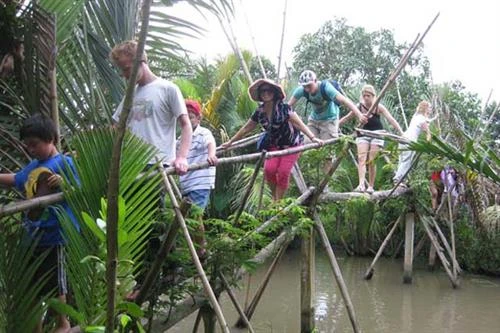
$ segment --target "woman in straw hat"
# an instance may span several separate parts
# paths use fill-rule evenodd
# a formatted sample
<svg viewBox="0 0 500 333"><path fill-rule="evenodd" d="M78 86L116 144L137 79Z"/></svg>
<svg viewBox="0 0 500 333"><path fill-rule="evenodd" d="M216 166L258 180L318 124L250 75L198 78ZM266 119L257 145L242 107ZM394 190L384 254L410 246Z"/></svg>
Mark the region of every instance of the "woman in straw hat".
<svg viewBox="0 0 500 333"><path fill-rule="evenodd" d="M358 136L356 139L358 158L358 174L359 184L353 191L373 193L376 174L376 168L375 159L379 151L384 145L385 140L366 136ZM403 131L398 123L392 116L384 105L378 104L375 109L368 117L368 121L363 125L362 129L372 131L384 131L380 116L384 116L391 125L402 135ZM376 98L376 93L373 85L366 85L362 88L361 95L361 101L358 107L362 113L366 113L372 106ZM341 119L339 123L342 124L354 116L352 111ZM368 164L368 182L369 186L365 188L365 176Z"/></svg>
<svg viewBox="0 0 500 333"><path fill-rule="evenodd" d="M271 80L265 79L258 79L249 88L249 94L251 99L261 103L248 121L230 140L223 144L223 148L227 148L233 143L252 131L259 123L265 130L259 143L260 150L274 151L302 145L303 141L303 137L302 132L308 136L312 142L318 143L322 145L323 141L315 137L313 134L288 104L284 103L285 93L282 87L278 84ZM264 175L266 180L271 188L273 201L281 200L289 185L289 180L292 168L299 157L299 153L266 159L264 166Z"/></svg>

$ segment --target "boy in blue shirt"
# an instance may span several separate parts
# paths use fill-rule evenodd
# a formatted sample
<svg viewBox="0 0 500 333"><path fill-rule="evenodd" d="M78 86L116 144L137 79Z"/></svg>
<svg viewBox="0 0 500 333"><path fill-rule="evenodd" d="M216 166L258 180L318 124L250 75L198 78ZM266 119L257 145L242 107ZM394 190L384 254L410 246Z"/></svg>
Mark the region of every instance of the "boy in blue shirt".
<svg viewBox="0 0 500 333"><path fill-rule="evenodd" d="M76 177L75 169L72 159L59 153L56 146L58 140L56 127L52 120L39 114L26 119L20 130L20 138L25 144L28 152L34 159L26 166L17 173L8 173L0 174L0 186L13 187L25 194L27 198L41 196L60 191L63 172L67 177L71 173ZM34 258L43 254L48 253L35 274L33 283L49 272L48 282L41 292L44 296L56 289L59 301L65 302L67 291L66 276L64 266L64 260L62 228L57 218L56 207L50 206L45 208L33 209L27 212L23 222L28 233L33 241L37 240L37 245L34 254ZM63 315L57 315L57 329L53 332L66 332L71 328L68 319ZM75 227L80 230L76 220L67 203L63 202L60 206L64 209L71 219ZM35 332L42 332L42 322L41 320Z"/></svg>

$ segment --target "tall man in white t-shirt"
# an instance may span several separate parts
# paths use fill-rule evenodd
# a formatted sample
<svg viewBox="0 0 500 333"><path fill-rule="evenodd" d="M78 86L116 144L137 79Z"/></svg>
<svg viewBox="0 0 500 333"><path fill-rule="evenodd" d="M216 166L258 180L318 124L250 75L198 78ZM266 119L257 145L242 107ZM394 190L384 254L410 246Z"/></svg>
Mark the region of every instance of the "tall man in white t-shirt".
<svg viewBox="0 0 500 333"><path fill-rule="evenodd" d="M158 158L165 164L173 165L179 175L185 174L187 170L187 156L191 142L192 131L183 97L178 87L173 83L158 77L151 71L147 63L147 57L144 53L139 66L137 81L133 104L127 125L132 133L153 145L159 150ZM110 53L111 60L121 71L124 78L129 79L132 69L137 48L137 41L126 41L115 46ZM181 128L180 145L176 155L176 125L177 121ZM113 116L114 121L118 121L123 107L123 99Z"/></svg>
<svg viewBox="0 0 500 333"><path fill-rule="evenodd" d="M421 101L418 105L415 113L411 120L407 129L402 136L410 141L417 141L419 136L422 131L426 131L426 138L429 142L431 135L429 128L429 117L431 109L431 104L427 101ZM393 179L394 185L407 186L402 181L403 177L405 177L411 167L415 152L407 149L407 145L401 144L399 146L400 154L398 168Z"/></svg>

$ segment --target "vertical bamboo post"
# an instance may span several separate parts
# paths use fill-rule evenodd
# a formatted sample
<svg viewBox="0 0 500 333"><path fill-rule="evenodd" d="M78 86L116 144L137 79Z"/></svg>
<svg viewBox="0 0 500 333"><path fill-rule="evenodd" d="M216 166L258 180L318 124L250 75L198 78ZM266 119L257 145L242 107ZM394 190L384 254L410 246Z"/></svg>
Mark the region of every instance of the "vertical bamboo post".
<svg viewBox="0 0 500 333"><path fill-rule="evenodd" d="M53 43L51 46L52 48L52 52L49 61L49 74L48 72L50 83L50 97L51 117L56 127L57 142L57 146L58 150L61 150L60 133L59 115L58 102L57 87L56 64L57 52L56 37L56 33L57 19L55 15L50 15L53 20L53 25L51 28L53 29L51 38Z"/></svg>
<svg viewBox="0 0 500 333"><path fill-rule="evenodd" d="M414 239L414 212L407 212L405 220L405 248L404 265L403 282L406 284L412 284L412 267L413 261Z"/></svg>
<svg viewBox="0 0 500 333"><path fill-rule="evenodd" d="M131 110L140 60L144 51L144 47L148 29L150 8L152 0L143 1L141 11L142 15L141 26L137 48L137 52L127 87L126 93L123 104L123 109L118 124L118 128L115 140L113 143L111 161L109 169L109 181L107 191L108 207L106 219L107 222L106 243L107 256L106 261L106 281L107 287L106 320L105 333L113 333L115 329L116 282L118 258L118 205L119 181L121 154L122 146L125 134L127 120Z"/></svg>
<svg viewBox="0 0 500 333"><path fill-rule="evenodd" d="M301 333L308 333L313 331L315 325L314 320L314 268L315 251L314 244L314 229L310 228L308 235L301 238L301 266L300 297Z"/></svg>
<svg viewBox="0 0 500 333"><path fill-rule="evenodd" d="M320 237L323 246L328 256L330 264L334 274L337 284L339 288L350 319L353 330L353 332L358 333L360 332L359 326L357 322L353 305L348 292L347 287L341 273L341 271L332 248L330 244L324 227L316 213L314 213L315 227Z"/></svg>
<svg viewBox="0 0 500 333"><path fill-rule="evenodd" d="M364 279L369 280L372 278L374 271L374 267L377 261L383 252L388 243L391 238L397 227L402 221L405 215L403 213L395 222L393 226L382 243L375 256L372 262L368 268L364 276Z"/></svg>
<svg viewBox="0 0 500 333"><path fill-rule="evenodd" d="M448 199L449 224L451 241L451 249L452 271L455 279L457 279L458 269L458 264L456 259L455 244L454 226L453 215L453 209L452 205L453 205L451 194L451 191L453 191L455 186L451 187L453 188L449 188L447 193Z"/></svg>
<svg viewBox="0 0 500 333"><path fill-rule="evenodd" d="M278 83L280 76L280 72L282 56L282 52L283 48L285 33L286 20L287 4L287 2L289 1L285 0L285 4L283 14L282 34L281 35L280 48L278 57L277 76L276 80Z"/></svg>
<svg viewBox="0 0 500 333"><path fill-rule="evenodd" d="M254 331L252 326L249 321L249 320L244 311L237 300L236 296L234 294L231 289L231 287L222 272L220 272L219 275L222 283L238 313L240 317L244 322L246 328L247 327L250 332L250 333L254 333L256 331Z"/></svg>
<svg viewBox="0 0 500 333"><path fill-rule="evenodd" d="M202 281L203 286L218 320L222 330L225 333L230 333L230 331L222 312L221 308L205 273L198 256L185 221L170 183L167 178L165 184L169 195L175 212L176 217L179 222L180 226L186 240L191 256L196 267L198 273ZM165 170L162 170L163 177L166 178Z"/></svg>
<svg viewBox="0 0 500 333"><path fill-rule="evenodd" d="M428 261L428 270L432 271L435 269L436 255L436 250L435 246L434 246L431 241L429 252Z"/></svg>

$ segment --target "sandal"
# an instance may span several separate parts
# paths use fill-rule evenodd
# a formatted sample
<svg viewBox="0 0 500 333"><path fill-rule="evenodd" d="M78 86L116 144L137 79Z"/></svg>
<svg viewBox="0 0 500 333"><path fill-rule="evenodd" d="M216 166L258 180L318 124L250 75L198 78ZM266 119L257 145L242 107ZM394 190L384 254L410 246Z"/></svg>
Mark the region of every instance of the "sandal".
<svg viewBox="0 0 500 333"><path fill-rule="evenodd" d="M374 188L371 186L369 186L366 190L367 193L372 194L374 192Z"/></svg>

